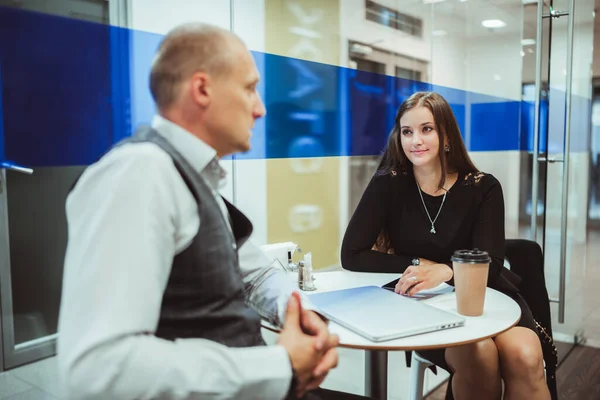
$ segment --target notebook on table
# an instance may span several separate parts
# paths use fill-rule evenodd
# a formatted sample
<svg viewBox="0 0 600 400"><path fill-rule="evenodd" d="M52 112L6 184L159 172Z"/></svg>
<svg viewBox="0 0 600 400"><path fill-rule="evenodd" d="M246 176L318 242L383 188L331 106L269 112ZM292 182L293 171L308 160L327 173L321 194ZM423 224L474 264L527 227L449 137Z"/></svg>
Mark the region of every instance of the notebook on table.
<svg viewBox="0 0 600 400"><path fill-rule="evenodd" d="M453 313L439 309L421 302L417 302L388 290L375 286L365 286L353 288L309 295L310 300L317 309L329 319L362 336L374 342L378 342L446 329L463 326L466 319Z"/></svg>
<svg viewBox="0 0 600 400"><path fill-rule="evenodd" d="M450 293L454 291L454 287L449 285L445 283L443 283L432 289L426 289L422 290L415 294L408 296L412 299L417 301L429 299L443 294ZM398 278L382 286L382 288L392 291L394 291L396 285L401 278Z"/></svg>

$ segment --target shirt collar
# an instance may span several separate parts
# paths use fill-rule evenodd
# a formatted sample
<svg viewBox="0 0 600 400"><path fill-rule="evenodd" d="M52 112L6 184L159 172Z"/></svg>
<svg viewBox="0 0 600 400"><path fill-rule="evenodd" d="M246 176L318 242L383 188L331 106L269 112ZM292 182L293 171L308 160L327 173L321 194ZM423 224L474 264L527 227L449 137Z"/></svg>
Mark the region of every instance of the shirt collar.
<svg viewBox="0 0 600 400"><path fill-rule="evenodd" d="M215 163L219 170L220 175L224 176L224 170L219 166L216 150L200 139L195 136L191 133L180 126L159 115L155 115L151 126L172 145L190 164L198 173L201 173L211 164L211 169L215 169Z"/></svg>

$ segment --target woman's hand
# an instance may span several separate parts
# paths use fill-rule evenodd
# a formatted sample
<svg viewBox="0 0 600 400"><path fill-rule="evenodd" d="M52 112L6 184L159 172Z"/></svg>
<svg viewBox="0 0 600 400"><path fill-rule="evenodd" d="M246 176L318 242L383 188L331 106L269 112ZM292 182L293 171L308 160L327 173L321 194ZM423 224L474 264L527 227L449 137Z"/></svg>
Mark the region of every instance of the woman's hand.
<svg viewBox="0 0 600 400"><path fill-rule="evenodd" d="M422 290L436 287L442 283L450 280L453 276L453 272L451 268L444 264L438 264L430 262L424 263L421 259L421 265L417 266L409 266L405 271L395 287L395 292L411 296Z"/></svg>

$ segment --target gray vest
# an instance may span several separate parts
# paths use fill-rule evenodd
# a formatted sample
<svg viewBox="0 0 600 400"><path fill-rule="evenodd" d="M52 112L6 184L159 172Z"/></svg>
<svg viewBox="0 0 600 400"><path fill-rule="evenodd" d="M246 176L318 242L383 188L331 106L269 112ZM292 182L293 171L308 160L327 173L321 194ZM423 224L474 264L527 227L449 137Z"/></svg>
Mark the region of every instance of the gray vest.
<svg viewBox="0 0 600 400"><path fill-rule="evenodd" d="M244 214L223 198L228 209L233 233L228 229L227 222L212 192L203 179L173 146L149 126L138 129L134 136L127 138L114 146L118 146L127 143L151 142L159 146L172 157L174 164L197 202L200 221L200 228L190 245L181 253L174 257L168 282L163 297L158 324L155 335L164 339L173 340L180 338L202 338L211 340L230 347L243 347L264 345L260 330L261 326L259 315L245 303L245 290L239 266L237 250L249 237L252 231L252 224Z"/></svg>

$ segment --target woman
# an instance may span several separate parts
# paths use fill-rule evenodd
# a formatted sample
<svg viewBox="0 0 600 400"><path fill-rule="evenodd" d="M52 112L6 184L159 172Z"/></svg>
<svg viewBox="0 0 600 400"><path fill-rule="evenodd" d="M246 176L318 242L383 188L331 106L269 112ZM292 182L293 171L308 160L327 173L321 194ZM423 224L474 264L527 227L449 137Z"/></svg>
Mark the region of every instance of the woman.
<svg viewBox="0 0 600 400"><path fill-rule="evenodd" d="M504 226L504 203L501 185L495 177L478 171L467 154L454 114L445 99L437 93L418 92L405 101L398 110L394 126L378 170L368 186L347 228L341 251L342 264L345 269L368 272L393 272L404 273L395 288L395 292L411 295L446 282L452 284L453 272L450 257L455 250L476 248L487 251L492 258L487 285L510 295L521 305L522 317L518 325L495 337L472 344L438 350L419 352L423 356L452 374L452 391L455 399L501 399L503 379L505 399L550 399L550 394L544 377L542 348L531 312L518 293L513 274L503 267L505 237Z"/></svg>

